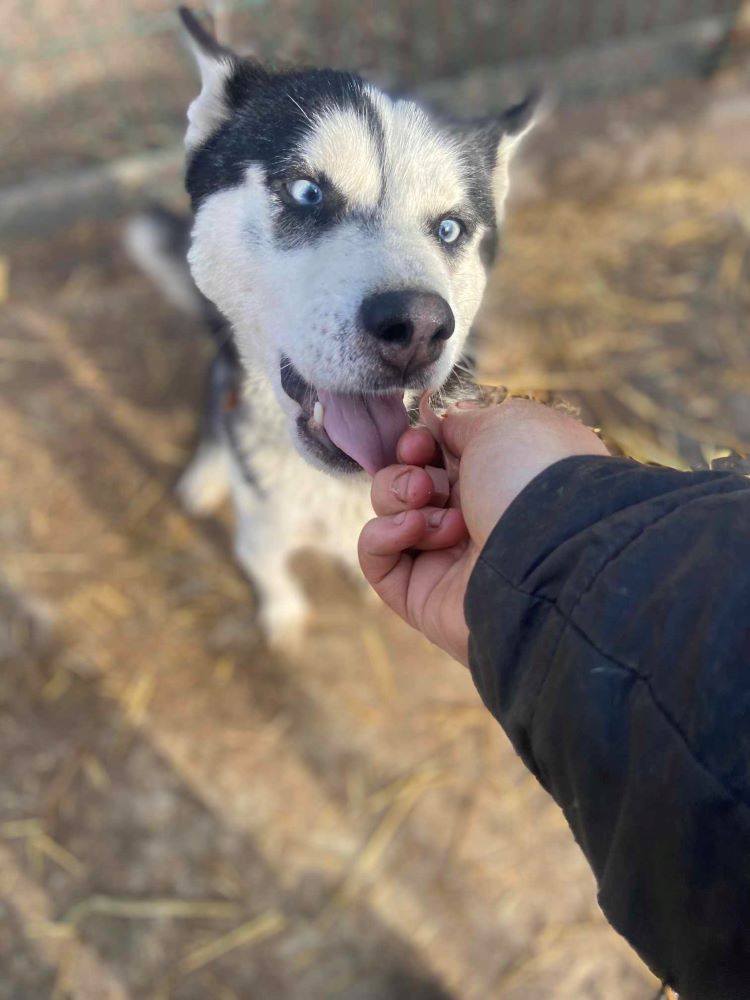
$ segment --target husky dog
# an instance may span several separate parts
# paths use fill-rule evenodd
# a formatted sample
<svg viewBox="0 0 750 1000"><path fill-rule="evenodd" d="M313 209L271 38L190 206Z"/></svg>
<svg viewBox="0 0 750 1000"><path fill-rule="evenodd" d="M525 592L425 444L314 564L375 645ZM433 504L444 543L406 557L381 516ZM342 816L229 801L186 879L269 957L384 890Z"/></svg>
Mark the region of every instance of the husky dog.
<svg viewBox="0 0 750 1000"><path fill-rule="evenodd" d="M231 492L236 513L236 556L258 588L261 621L270 640L282 643L300 633L308 604L288 566L291 553L310 544L356 565L356 535L369 515L369 475L395 460L395 442L409 423L408 411L424 390L438 390L455 377L496 251L513 149L533 121L533 97L493 118L461 123L439 119L408 99L393 99L354 73L318 69L272 71L221 46L184 7L179 11L201 74L201 91L188 109L186 186L195 216L187 259L200 296L189 282L179 255L179 222L164 215L135 219L128 236L131 252L176 303L199 309L221 341L212 372L204 436L178 487L183 502L195 513L207 513Z"/></svg>

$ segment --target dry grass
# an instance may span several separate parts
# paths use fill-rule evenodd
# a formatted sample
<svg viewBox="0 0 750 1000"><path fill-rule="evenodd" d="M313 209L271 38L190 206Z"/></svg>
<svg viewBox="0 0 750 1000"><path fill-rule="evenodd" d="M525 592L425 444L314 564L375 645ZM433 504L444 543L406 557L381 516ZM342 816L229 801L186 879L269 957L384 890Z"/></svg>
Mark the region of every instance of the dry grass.
<svg viewBox="0 0 750 1000"><path fill-rule="evenodd" d="M590 422L603 428L608 440L639 459L687 468L705 466L731 448L744 457L750 446L750 342L747 335L750 177L745 170L729 169L712 175L663 179L623 187L587 204L561 196L510 214L507 258L487 311L483 365L485 376L514 390L568 398L579 405Z"/></svg>
<svg viewBox="0 0 750 1000"><path fill-rule="evenodd" d="M170 490L193 430L206 350L200 331L184 328L122 262L112 230L83 227L58 241L18 248L12 253L4 345L0 352L2 447L0 451L0 533L3 543L0 745L7 765L0 788L0 895L12 916L6 952L0 938L0 995L192 998L267 995L283 997L486 997L508 978L508 997L541 997L554 981L558 997L639 1000L654 981L598 916L589 874L560 817L515 758L460 670L385 613L365 612L332 567L303 564L320 616L300 660L274 661L258 639L251 593L233 567L224 525L192 522L173 503Z"/></svg>

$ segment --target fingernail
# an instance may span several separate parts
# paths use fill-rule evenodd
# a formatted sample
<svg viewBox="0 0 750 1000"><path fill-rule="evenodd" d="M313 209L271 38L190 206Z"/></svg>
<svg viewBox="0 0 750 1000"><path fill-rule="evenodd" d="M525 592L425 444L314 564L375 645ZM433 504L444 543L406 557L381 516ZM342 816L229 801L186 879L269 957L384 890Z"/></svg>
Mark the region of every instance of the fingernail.
<svg viewBox="0 0 750 1000"><path fill-rule="evenodd" d="M481 403L476 400L467 399L458 400L455 404L455 408L465 410L472 409L476 409L481 407Z"/></svg>
<svg viewBox="0 0 750 1000"><path fill-rule="evenodd" d="M393 525L402 525L406 518L408 512L401 512L393 517Z"/></svg>
<svg viewBox="0 0 750 1000"><path fill-rule="evenodd" d="M445 510L433 510L427 516L427 523L430 528L436 528L440 526L447 511Z"/></svg>
<svg viewBox="0 0 750 1000"><path fill-rule="evenodd" d="M399 499L404 502L408 501L409 497L409 491L410 481L412 473L411 470L406 470L398 475L392 484L391 489L392 493Z"/></svg>

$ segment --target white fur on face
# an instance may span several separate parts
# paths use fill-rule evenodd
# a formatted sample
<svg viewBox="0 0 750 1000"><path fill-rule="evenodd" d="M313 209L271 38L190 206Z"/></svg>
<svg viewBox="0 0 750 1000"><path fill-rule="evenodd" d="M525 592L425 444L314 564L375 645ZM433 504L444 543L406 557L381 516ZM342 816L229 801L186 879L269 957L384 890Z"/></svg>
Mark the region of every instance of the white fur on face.
<svg viewBox="0 0 750 1000"><path fill-rule="evenodd" d="M266 308L258 296L257 272L264 247L268 245L272 226L270 196L264 182L262 168L256 165L249 168L243 185L218 192L210 196L196 214L188 260L194 280L205 296L213 301L234 326L240 346L249 351L248 360L257 360L257 351L263 342L256 334L256 329L262 329Z"/></svg>
<svg viewBox="0 0 750 1000"><path fill-rule="evenodd" d="M414 103L403 100L394 102L371 86L367 92L378 113L384 131L384 167L387 179L388 209L394 216L425 220L433 219L458 207L467 196L461 172L460 148L450 136L438 132L424 111Z"/></svg>
<svg viewBox="0 0 750 1000"><path fill-rule="evenodd" d="M342 224L320 239L313 250L303 247L285 252L263 271L267 289L272 293L278 310L271 327L282 351L316 388L356 392L366 386L372 377L370 357L358 327L358 314L363 300L376 291L403 288L426 288L450 301L452 297L449 276L439 249L433 250L423 238L406 227L388 233L364 230L352 221ZM448 369L435 374L436 384L444 379L451 366L447 359ZM445 352L449 359L454 345L450 341Z"/></svg>
<svg viewBox="0 0 750 1000"><path fill-rule="evenodd" d="M324 174L353 208L367 208L376 205L382 190L382 179L376 143L365 117L352 109L334 111L319 118L301 150L301 155L310 167L310 172L313 177Z"/></svg>
<svg viewBox="0 0 750 1000"><path fill-rule="evenodd" d="M369 93L382 129L382 139L375 137L365 116L351 109L333 109L317 116L298 153L306 176L325 176L342 195L353 213L310 241L291 246L279 242L273 222L285 209L266 185L262 166L249 167L243 185L208 196L197 211L190 261L196 283L231 321L246 366L263 370L274 386L279 404L292 419L299 408L279 387L279 358L285 354L307 381L316 387L356 393L371 385L372 355L357 324L362 301L374 293L411 288L442 295L454 312L456 329L429 375L430 384L438 386L446 379L463 346L481 300L486 278L478 250L485 228L480 225L456 256L445 251L429 227L442 217L458 211L468 198L462 163L462 149L454 138L437 130L421 108L407 101L393 102L372 88ZM498 213L507 189L507 160L504 156L494 179Z"/></svg>
<svg viewBox="0 0 750 1000"><path fill-rule="evenodd" d="M189 259L193 276L201 291L219 306L233 326L240 351L249 369L264 367L268 376L277 384L279 356L285 354L315 387L354 391L361 389L371 375L357 326L357 316L363 300L374 291L403 287L428 288L453 303L448 271L439 247L432 248L422 235L405 228L389 233L363 231L356 223L342 223L311 245L288 250L277 247L273 235L271 198L256 166L249 169L244 186L213 194L197 213ZM436 385L446 377L463 336L459 330L448 343L435 378ZM296 406L280 391L280 399L290 414Z"/></svg>

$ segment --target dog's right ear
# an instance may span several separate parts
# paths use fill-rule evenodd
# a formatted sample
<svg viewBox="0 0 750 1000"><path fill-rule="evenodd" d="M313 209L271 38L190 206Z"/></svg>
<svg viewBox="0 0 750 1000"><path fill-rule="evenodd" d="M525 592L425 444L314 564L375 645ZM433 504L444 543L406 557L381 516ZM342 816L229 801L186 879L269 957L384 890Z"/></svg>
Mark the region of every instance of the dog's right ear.
<svg viewBox="0 0 750 1000"><path fill-rule="evenodd" d="M535 124L541 95L538 88L530 91L524 99L500 113L458 126L460 132L469 143L474 155L488 166L491 178L491 188L497 214L501 217L509 186L509 164L522 139Z"/></svg>
<svg viewBox="0 0 750 1000"><path fill-rule="evenodd" d="M224 47L201 24L191 10L185 7L179 7L178 12L182 22L187 43L195 58L201 76L201 91L190 105L187 113L188 125L185 137L185 144L188 151L192 151L209 137L229 114L226 96L226 83L238 67L240 60L232 51Z"/></svg>

